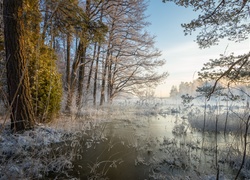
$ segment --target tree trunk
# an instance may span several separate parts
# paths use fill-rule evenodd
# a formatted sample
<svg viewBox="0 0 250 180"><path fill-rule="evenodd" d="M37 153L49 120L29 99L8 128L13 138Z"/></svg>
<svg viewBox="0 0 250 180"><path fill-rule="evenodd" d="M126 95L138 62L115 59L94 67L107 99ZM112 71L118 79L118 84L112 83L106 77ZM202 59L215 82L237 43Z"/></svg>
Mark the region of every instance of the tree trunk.
<svg viewBox="0 0 250 180"><path fill-rule="evenodd" d="M100 53L101 47L101 42L98 42L98 45L96 59L96 65L95 70L94 81L93 96L93 102L94 106L96 105L97 87L98 70L99 64ZM102 3L100 18L100 22L102 22L103 14L103 5Z"/></svg>
<svg viewBox="0 0 250 180"><path fill-rule="evenodd" d="M107 51L105 60L103 68L102 77L101 92L100 102L100 106L102 106L104 102L105 98L105 92L106 78L107 70L111 56L112 52L111 54L111 45L112 47L111 43L113 42L111 42L113 38L113 30L114 24L112 24L111 30L108 42Z"/></svg>
<svg viewBox="0 0 250 180"><path fill-rule="evenodd" d="M66 57L66 65L67 63L66 68L66 90L69 91L70 85L70 58L71 60L70 56L71 42L71 36L69 32L67 35L67 42Z"/></svg>
<svg viewBox="0 0 250 180"><path fill-rule="evenodd" d="M204 111L204 115L203 128L203 135L205 133L206 119L206 115L207 111L206 113L207 109L207 98L205 95L205 102Z"/></svg>
<svg viewBox="0 0 250 180"><path fill-rule="evenodd" d="M80 110L82 106L83 92L84 77L85 73L86 54L86 52L88 45L88 39L87 35L88 29L86 29L82 31L85 31L82 38L83 45L82 50L80 54L80 60L79 75L78 84L77 99L76 99L78 110ZM85 8L87 18L89 21L90 15L90 0L86 0L86 10ZM88 23L89 25L89 22Z"/></svg>
<svg viewBox="0 0 250 180"><path fill-rule="evenodd" d="M86 90L86 95L88 95L90 85L92 74L93 69L94 61L96 57L96 54L97 44L96 42L94 46L93 59L91 61L91 65L90 66L88 78Z"/></svg>
<svg viewBox="0 0 250 180"><path fill-rule="evenodd" d="M112 59L112 55L111 53L108 63L108 90L107 88L108 95L107 99L109 103L111 102L112 88L112 66L113 64Z"/></svg>
<svg viewBox="0 0 250 180"><path fill-rule="evenodd" d="M98 69L99 65L99 61L100 53L101 46L99 43L98 47L96 61L95 71L94 82L93 97L93 102L94 106L96 105L96 101L97 89L97 85L98 71L99 67Z"/></svg>
<svg viewBox="0 0 250 180"><path fill-rule="evenodd" d="M83 90L84 79L85 71L86 54L86 45L84 45L83 50L80 55L80 62L79 73L78 84L77 99L76 99L78 110L80 110L82 106Z"/></svg>
<svg viewBox="0 0 250 180"><path fill-rule="evenodd" d="M113 99L115 96L116 92L114 90L114 86L115 78L117 71L117 57L119 56L119 52L115 59L115 62L113 62L113 70L111 76L111 78L110 82L111 80L110 85L110 93L109 98L110 96L110 101L112 104Z"/></svg>
<svg viewBox="0 0 250 180"><path fill-rule="evenodd" d="M5 41L6 57L7 65L6 63L7 73L8 95L11 112L10 119L11 117L11 128L14 132L26 130L34 127L34 114L31 100L31 96L29 80L28 73L28 63L25 57L24 52L24 35L23 37L24 26L22 17L23 15L23 0L4 0L3 2L4 12L3 10L4 22L4 33Z"/></svg>
<svg viewBox="0 0 250 180"><path fill-rule="evenodd" d="M106 58L104 63L102 75L102 79L101 90L100 105L101 106L103 105L105 98L105 93L106 77L108 64L108 60L110 55L109 54L109 50L108 50Z"/></svg>
<svg viewBox="0 0 250 180"><path fill-rule="evenodd" d="M70 86L67 96L66 108L65 108L67 112L70 112L73 100L73 96L75 92L77 77L77 73L80 61L80 55L82 51L82 45L81 41L80 41L77 47L76 53L74 61L72 65L70 81Z"/></svg>
<svg viewBox="0 0 250 180"><path fill-rule="evenodd" d="M46 33L47 29L48 13L49 12L48 9L48 4L46 1L45 6L45 12L43 25L42 32L41 38L42 36L42 42L45 42Z"/></svg>

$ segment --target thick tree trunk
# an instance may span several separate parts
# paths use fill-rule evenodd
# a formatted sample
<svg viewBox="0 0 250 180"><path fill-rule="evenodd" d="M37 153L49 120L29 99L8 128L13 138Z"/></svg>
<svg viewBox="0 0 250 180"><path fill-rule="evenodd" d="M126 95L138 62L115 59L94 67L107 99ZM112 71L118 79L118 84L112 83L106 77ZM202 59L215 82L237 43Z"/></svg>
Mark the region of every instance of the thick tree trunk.
<svg viewBox="0 0 250 180"><path fill-rule="evenodd" d="M4 12L3 10L4 20L4 32L5 42L6 56L7 66L6 64L7 72L7 78L9 102L11 110L11 128L14 132L21 131L28 129L33 128L34 124L34 114L31 100L31 96L29 80L28 73L28 63L24 55L24 38L23 34L24 28L22 16L23 16L23 0L4 0L3 2Z"/></svg>
<svg viewBox="0 0 250 180"><path fill-rule="evenodd" d="M73 96L75 92L77 79L77 74L79 66L80 60L80 55L82 51L82 45L81 41L80 41L77 48L75 57L74 61L72 65L70 81L70 87L68 91L67 97L66 108L65 108L67 112L70 112L73 100Z"/></svg>
<svg viewBox="0 0 250 180"><path fill-rule="evenodd" d="M85 68L86 56L86 46L84 45L85 47L84 47L82 52L80 56L80 62L79 73L78 84L77 99L76 99L78 110L80 110L82 106L83 92L84 77L85 73Z"/></svg>

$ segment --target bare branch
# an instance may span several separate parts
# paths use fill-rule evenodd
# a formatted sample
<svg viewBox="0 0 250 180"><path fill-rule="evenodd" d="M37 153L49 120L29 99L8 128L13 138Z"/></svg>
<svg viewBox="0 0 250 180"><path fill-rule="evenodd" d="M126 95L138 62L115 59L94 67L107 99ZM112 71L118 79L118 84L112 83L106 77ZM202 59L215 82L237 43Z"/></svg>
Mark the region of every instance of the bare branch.
<svg viewBox="0 0 250 180"><path fill-rule="evenodd" d="M208 98L209 100L211 96L214 92L216 88L218 83L221 79L227 75L232 71L234 67L242 61L245 60L241 66L240 69L241 69L246 62L247 62L250 55L250 53L247 54L233 63L226 71L219 76L219 78L217 78L213 86L212 91L208 94Z"/></svg>

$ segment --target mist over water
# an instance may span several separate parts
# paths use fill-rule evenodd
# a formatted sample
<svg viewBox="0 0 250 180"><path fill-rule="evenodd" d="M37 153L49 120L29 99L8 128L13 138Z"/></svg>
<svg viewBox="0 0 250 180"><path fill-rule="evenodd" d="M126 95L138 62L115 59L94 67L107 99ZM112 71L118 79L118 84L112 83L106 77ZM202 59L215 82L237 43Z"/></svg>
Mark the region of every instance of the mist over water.
<svg viewBox="0 0 250 180"><path fill-rule="evenodd" d="M218 175L223 179L234 179L241 162L244 147L243 134L243 129L239 129L242 123L233 116L229 117L227 133L223 134L224 122L223 109L220 118L221 123L217 123L217 133L215 130L215 123L216 111L211 110L207 113L205 129L203 133L203 106L195 106L187 110L181 105L175 102L170 105L162 101L141 104L125 101L117 105L109 106L108 120L100 122L97 126L88 130L87 135L83 137L79 137L79 144L77 148L81 149L77 156L73 162L74 168L69 172L70 176L82 179L98 179L102 178L115 179L179 179L183 177L188 177L192 179L213 179ZM241 172L241 178L249 178L248 168L249 158L249 144L248 146L245 170Z"/></svg>

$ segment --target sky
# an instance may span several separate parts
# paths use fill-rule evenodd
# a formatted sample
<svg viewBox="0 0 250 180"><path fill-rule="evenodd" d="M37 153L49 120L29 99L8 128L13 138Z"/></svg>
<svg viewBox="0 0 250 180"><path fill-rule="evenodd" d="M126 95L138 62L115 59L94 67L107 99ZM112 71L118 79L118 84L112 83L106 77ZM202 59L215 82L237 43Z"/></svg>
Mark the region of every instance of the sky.
<svg viewBox="0 0 250 180"><path fill-rule="evenodd" d="M233 51L236 54L242 54L248 52L250 48L250 40L239 43L223 40L217 46L213 46L209 48L205 49L200 49L195 41L196 37L195 34L184 36L183 28L181 27L181 23L187 23L196 18L199 14L194 12L190 9L178 6L173 3L162 3L162 0L150 0L149 3L148 9L145 14L149 16L147 20L152 24L146 29L152 34L156 36L156 42L155 47L159 49L163 53L161 58L166 60L166 65L162 67L160 71L167 71L169 74L168 78L160 85L156 88L155 95L159 97L167 97L173 85L178 87L181 82L190 82L197 78L197 72L204 66L202 65L210 60L208 59L218 58L220 54L230 55Z"/></svg>

